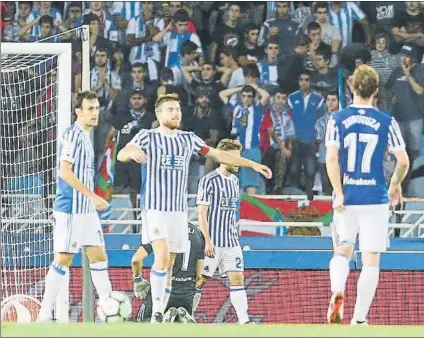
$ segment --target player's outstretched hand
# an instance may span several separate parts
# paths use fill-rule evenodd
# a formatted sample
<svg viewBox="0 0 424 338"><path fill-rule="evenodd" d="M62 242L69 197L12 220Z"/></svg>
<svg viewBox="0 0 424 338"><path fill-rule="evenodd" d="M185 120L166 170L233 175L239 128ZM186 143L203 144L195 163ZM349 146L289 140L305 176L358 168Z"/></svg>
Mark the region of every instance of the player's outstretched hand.
<svg viewBox="0 0 424 338"><path fill-rule="evenodd" d="M207 257L214 258L215 256L215 248L211 241L206 241L205 246L205 254Z"/></svg>
<svg viewBox="0 0 424 338"><path fill-rule="evenodd" d="M147 161L148 159L146 154L143 150L139 149L133 149L131 155L131 159L138 163L148 162Z"/></svg>
<svg viewBox="0 0 424 338"><path fill-rule="evenodd" d="M266 166L255 162L252 168L252 169L261 174L266 178L269 179L273 178L272 177L272 171Z"/></svg>
<svg viewBox="0 0 424 338"><path fill-rule="evenodd" d="M94 194L91 198L91 200L94 205L96 209L96 210L101 211L106 209L109 205L109 203L105 200L99 196Z"/></svg>
<svg viewBox="0 0 424 338"><path fill-rule="evenodd" d="M335 200L333 202L333 209L337 211L342 211L344 208L344 195L336 195Z"/></svg>
<svg viewBox="0 0 424 338"><path fill-rule="evenodd" d="M402 189L401 184L390 184L388 192L390 201L390 204L394 207L402 203L403 198L402 193Z"/></svg>

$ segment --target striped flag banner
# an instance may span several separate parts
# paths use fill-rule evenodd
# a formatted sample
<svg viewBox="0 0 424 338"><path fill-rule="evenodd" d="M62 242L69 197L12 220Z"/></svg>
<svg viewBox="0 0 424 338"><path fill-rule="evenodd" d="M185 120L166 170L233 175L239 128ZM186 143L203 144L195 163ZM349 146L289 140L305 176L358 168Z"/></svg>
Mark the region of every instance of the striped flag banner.
<svg viewBox="0 0 424 338"><path fill-rule="evenodd" d="M99 211L99 217L103 220L110 219L111 215L111 205L114 182L115 171L115 167L117 151L117 146L119 138L119 134L111 140L108 146L100 167L98 172L95 178L95 193L99 196L106 200L109 204L108 208L102 211ZM103 230L106 234L110 228L104 225Z"/></svg>

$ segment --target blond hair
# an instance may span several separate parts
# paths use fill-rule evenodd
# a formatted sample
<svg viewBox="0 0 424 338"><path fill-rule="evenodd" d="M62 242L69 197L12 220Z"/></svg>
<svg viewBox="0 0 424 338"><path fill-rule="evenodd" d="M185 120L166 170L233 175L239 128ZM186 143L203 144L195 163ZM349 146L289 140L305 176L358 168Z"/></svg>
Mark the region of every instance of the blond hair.
<svg viewBox="0 0 424 338"><path fill-rule="evenodd" d="M236 150L242 151L242 147L241 143L237 140L227 139L223 139L218 143L217 148L218 149L223 151L227 151Z"/></svg>
<svg viewBox="0 0 424 338"><path fill-rule="evenodd" d="M379 83L379 76L377 72L374 68L367 65L361 65L356 69L352 75L349 80L352 90L362 98L367 99L374 95L378 89Z"/></svg>
<svg viewBox="0 0 424 338"><path fill-rule="evenodd" d="M159 95L155 103L155 110L159 110L161 105L166 102L175 101L179 102L179 95L177 94L165 94L163 95Z"/></svg>

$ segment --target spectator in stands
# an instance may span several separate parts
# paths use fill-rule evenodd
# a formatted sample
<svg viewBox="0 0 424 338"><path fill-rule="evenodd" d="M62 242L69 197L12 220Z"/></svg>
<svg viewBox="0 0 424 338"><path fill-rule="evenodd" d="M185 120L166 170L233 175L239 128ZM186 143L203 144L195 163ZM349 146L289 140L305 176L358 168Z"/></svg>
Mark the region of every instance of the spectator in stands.
<svg viewBox="0 0 424 338"><path fill-rule="evenodd" d="M99 33L101 30L101 22L99 18L96 14L86 14L84 17L84 25L89 25L89 32L90 54L91 58L90 63L92 66L94 63L94 57L97 49L106 49L111 56L114 64L114 70L118 72L121 70L122 60L120 53L115 48L111 41L99 35Z"/></svg>
<svg viewBox="0 0 424 338"><path fill-rule="evenodd" d="M185 109L188 104L189 104L189 100L187 92L182 86L176 86L174 76L172 69L168 68L165 68L162 73L161 78L161 84L157 90L157 95L174 94L178 94L182 108L183 113Z"/></svg>
<svg viewBox="0 0 424 338"><path fill-rule="evenodd" d="M406 43L413 44L417 46L424 47L424 15L420 9L420 3L415 1L407 1L405 11L399 12L395 19L394 27L392 28L392 32L396 40L401 43Z"/></svg>
<svg viewBox="0 0 424 338"><path fill-rule="evenodd" d="M336 112L340 109L339 104L339 96L337 91L330 91L325 95L326 111L325 115L318 119L315 125L316 133L316 141L318 145L318 170L320 175L322 188L322 192L326 195L331 195L332 191L332 187L327 174L326 163L325 161L326 157L326 153L325 138L328 121L332 113Z"/></svg>
<svg viewBox="0 0 424 338"><path fill-rule="evenodd" d="M215 61L217 55L223 48L227 47L231 47L236 49L242 44L243 34L243 30L239 21L240 16L241 12L241 7L239 3L230 3L228 6L228 20L224 24L217 27L213 36L213 41L210 46L210 57L211 61Z"/></svg>
<svg viewBox="0 0 424 338"><path fill-rule="evenodd" d="M201 92L203 93L207 92L210 100L213 107L217 108L222 106L221 102L219 99L219 93L223 88L222 81L216 81L215 77L219 69L221 71L223 70L221 68L217 68L215 64L206 59L202 66L185 66L181 67L182 74L184 77L189 89L190 93L194 95L195 97L199 97ZM192 77L192 72L200 72L200 76L196 77Z"/></svg>
<svg viewBox="0 0 424 338"><path fill-rule="evenodd" d="M364 13L355 2L331 1L333 2L329 2L329 23L337 27L340 33L341 39L341 48L347 45L352 42L352 34L355 20L360 23L364 31L365 35L366 43L369 44L370 40L370 36L369 25Z"/></svg>
<svg viewBox="0 0 424 338"><path fill-rule="evenodd" d="M290 15L289 6L289 2L276 2L276 17L268 20L264 23L261 29L259 37L259 46L265 46L269 38L274 37L276 38L279 46L279 50L280 54L279 57L281 61L292 52L292 47L295 41L295 37L298 29L298 23L294 21Z"/></svg>
<svg viewBox="0 0 424 338"><path fill-rule="evenodd" d="M197 58L197 45L190 40L186 40L181 44L180 53L180 62L174 65L171 69L174 75L174 81L175 85L181 85L181 86L185 85L185 79L182 73L182 66L198 67ZM190 75L193 76L195 75Z"/></svg>
<svg viewBox="0 0 424 338"><path fill-rule="evenodd" d="M89 16L95 15L98 17L99 23L99 28L97 34L99 37L104 38L113 42L118 42L118 35L114 21L108 18L108 14L103 8L103 1L90 1L88 9L84 10L83 15L78 21L78 25L85 24L86 20L85 17L91 15ZM90 28L90 36L91 34L91 26Z"/></svg>
<svg viewBox="0 0 424 338"><path fill-rule="evenodd" d="M305 33L307 30L307 25L311 22L315 22L319 24L321 29L321 40L325 43L331 46L332 54L337 54L340 49L341 37L339 29L335 26L329 23L328 6L328 2L317 2L314 6L314 15L308 18L305 22Z"/></svg>
<svg viewBox="0 0 424 338"><path fill-rule="evenodd" d="M60 12L57 8L53 7L52 6L52 1L40 1L39 4L38 9L37 6L33 6L33 9L30 15L29 14L28 22L36 20L36 19L46 15L52 17L54 21L58 21L60 24L62 21L62 16ZM31 34L36 36L39 35L39 32L35 31L39 28L35 27L34 28L35 32L34 30Z"/></svg>
<svg viewBox="0 0 424 338"><path fill-rule="evenodd" d="M291 11L291 15L294 21L298 23L299 27L303 26L308 17L310 17L312 13L310 6L309 8L310 2L306 1L297 1L291 4L294 5L295 9Z"/></svg>
<svg viewBox="0 0 424 338"><path fill-rule="evenodd" d="M288 94L284 89L278 88L273 97L269 109L266 109L263 121L261 127L261 148L263 155L263 163L269 167L273 173L273 178L266 183L266 192L270 194L281 194L283 189L288 165L291 155L292 140L295 135L294 127L291 115L292 113L288 105Z"/></svg>
<svg viewBox="0 0 424 338"><path fill-rule="evenodd" d="M232 137L237 137L243 146L242 157L244 157L257 162L261 161L262 156L260 148L260 138L259 133L264 113L265 106L267 105L270 95L266 90L260 88L255 84L240 87L227 89L219 93L222 101L230 106L233 111L233 126L231 131ZM245 168L241 168L240 173L240 187L245 190L247 194L255 194L260 186L260 175L251 169ZM234 94L241 92L241 103ZM259 99L255 104L255 98L258 93Z"/></svg>
<svg viewBox="0 0 424 338"><path fill-rule="evenodd" d="M65 15L66 19L64 20L63 25L69 29L71 29L75 28L79 26L80 18L81 18L83 5L81 1L76 1L74 2L70 2L69 6L67 8L67 15Z"/></svg>
<svg viewBox="0 0 424 338"><path fill-rule="evenodd" d="M225 68L222 73L226 74L226 78L222 81L224 85L229 88L233 88L242 86L246 83L243 74L243 70L238 64L237 60L236 51L231 47L225 47L220 53L220 64Z"/></svg>
<svg viewBox="0 0 424 338"><path fill-rule="evenodd" d="M10 19L12 18L11 14L11 10L9 6L4 2L2 2L1 4L0 15L1 13L0 27L0 31L2 35L6 26L10 24L12 20Z"/></svg>
<svg viewBox="0 0 424 338"><path fill-rule="evenodd" d="M150 129L155 119L154 113L147 109L147 95L138 88L134 88L131 93L129 101L126 106L130 109L120 115L113 116L111 121L113 126L112 133L113 135L119 132L119 136L117 148L118 153L137 133L141 129ZM140 189L141 183L140 164L132 161L127 163L117 161L115 169L115 193L122 194L129 194L133 208L137 208L137 195ZM137 219L136 212L134 212L134 219Z"/></svg>
<svg viewBox="0 0 424 338"><path fill-rule="evenodd" d="M192 131L209 145L209 146L216 147L222 135L222 120L220 112L215 110L213 107L207 92L200 92L195 102L195 106L187 108L187 109L183 116L183 129L187 131ZM206 173L212 170L213 163L210 161L205 161L205 158L196 156L191 160L189 174L190 176L188 189L189 193L195 194L197 190L198 181ZM208 167L206 170L206 162L208 162Z"/></svg>
<svg viewBox="0 0 424 338"><path fill-rule="evenodd" d="M26 25L28 18L32 10L32 6L33 6L32 2L28 1L23 1L18 3L19 11L16 19L9 22L4 28L3 37L3 41L10 42L29 41L29 31L27 31L20 37L19 33L22 28Z"/></svg>
<svg viewBox="0 0 424 338"><path fill-rule="evenodd" d="M323 42L322 39L322 33L321 26L316 22L310 22L307 27L307 34L311 41L311 43L309 46L309 50L307 54L306 53L305 65L305 69L311 72L314 71L314 65L313 60L316 53L317 49L328 45Z"/></svg>
<svg viewBox="0 0 424 338"><path fill-rule="evenodd" d="M153 41L156 42L162 41L166 48L165 67L169 68L175 65L180 65L180 46L183 41L189 40L195 43L198 47L197 51L199 58L199 63L203 64L203 53L201 43L199 37L194 33L190 33L187 29L189 18L188 13L184 10L180 10L175 13L174 18L165 28L153 37Z"/></svg>
<svg viewBox="0 0 424 338"><path fill-rule="evenodd" d="M149 79L147 65L142 63L134 63L131 68L131 73L129 77L124 77L123 82L122 91L120 92L112 110L118 114L126 113L128 110L128 104L132 93L136 89L143 92L147 101L148 110L153 110L154 103L156 100L156 91L160 81L150 81Z"/></svg>
<svg viewBox="0 0 424 338"><path fill-rule="evenodd" d="M314 70L311 75L312 89L322 95L331 91L337 90L338 86L338 70L335 68L329 68L331 60L331 47L323 43L315 52L313 59Z"/></svg>
<svg viewBox="0 0 424 338"><path fill-rule="evenodd" d="M399 14L405 10L405 3L401 1L386 1L382 2L378 1L361 1L360 5L362 9L365 13L368 21L370 24L370 30L373 35L378 31L383 31L388 33L388 37L391 43L393 39L392 32L392 28L395 27L395 21Z"/></svg>
<svg viewBox="0 0 424 338"><path fill-rule="evenodd" d="M53 17L47 15L43 15L30 22L29 22L22 27L19 33L21 37L27 34L28 31L30 30L34 33L29 35L29 41L35 41L42 40L45 42L59 42L69 37L70 35L55 35L60 32L67 32L67 28L58 21L53 19Z"/></svg>
<svg viewBox="0 0 424 338"><path fill-rule="evenodd" d="M291 93L295 91L299 88L298 80L300 73L304 71L304 67L307 51L308 53L311 40L305 35L299 35L296 40L296 42L293 51L284 61L285 62L280 62L279 73L279 81L280 87L284 87L287 91Z"/></svg>
<svg viewBox="0 0 424 338"><path fill-rule="evenodd" d="M378 95L378 105L379 109L387 111L392 111L392 104L390 98L390 94L385 86L393 70L400 66L400 59L399 55L394 55L389 53L389 46L390 40L387 32L382 31L375 34L373 40L374 47L371 51L371 60L369 63L369 65L375 68L379 74L380 80L379 90Z"/></svg>
<svg viewBox="0 0 424 338"><path fill-rule="evenodd" d="M296 140L293 145L291 162L290 167L290 171L291 183L296 187L300 188L300 175L302 167L304 167L305 172L305 188L307 196L309 200L313 200L313 188L316 170L315 141L316 140L315 125L317 119L323 115L323 106L324 100L322 96L312 90L310 73L306 71L302 71L299 77L299 90L289 95L288 99L288 103L292 111L292 116L294 124Z"/></svg>
<svg viewBox="0 0 424 338"><path fill-rule="evenodd" d="M154 5L152 1L113 1L113 7L111 13L117 28L123 31L127 29L130 21L136 17L141 15L145 10L153 12L153 5Z"/></svg>
<svg viewBox="0 0 424 338"><path fill-rule="evenodd" d="M278 87L278 81L279 53L279 46L277 41L275 38L271 38L266 42L265 53L265 58L258 63L258 67L260 74L260 80L268 92L273 93Z"/></svg>
<svg viewBox="0 0 424 338"><path fill-rule="evenodd" d="M422 54L419 48L411 44L403 46L400 52L401 56L401 66L396 68L391 75L386 85L393 93L393 99L394 105L393 110L393 114L399 123L406 144L406 148L409 154L412 163L420 155L420 144L423 133L423 123L424 91L424 65L420 64Z"/></svg>
<svg viewBox="0 0 424 338"><path fill-rule="evenodd" d="M81 41L76 41L72 43L72 77L73 75L72 82L73 94L77 93L82 90L82 46L80 42Z"/></svg>
<svg viewBox="0 0 424 338"><path fill-rule="evenodd" d="M239 44L237 52L238 57L238 61L241 66L244 66L248 64L256 64L263 58L264 54L263 48L259 47L258 45L259 29L255 24L251 23L245 26L243 43Z"/></svg>
<svg viewBox="0 0 424 338"><path fill-rule="evenodd" d="M91 71L90 77L91 79L91 90L95 92L98 96L101 108L110 109L112 102L118 95L121 89L121 79L119 75L116 71L113 71L109 65L108 49L100 47L96 49L94 66Z"/></svg>
<svg viewBox="0 0 424 338"><path fill-rule="evenodd" d="M129 56L129 60L131 64L138 63L147 63L150 77L151 80L158 80L159 76L159 67L161 60L161 53L159 43L153 41L153 37L160 31L164 29L164 20L161 18L153 15L153 2L145 2L141 9L143 10L135 17L130 19L126 31L126 35L128 42L132 47Z"/></svg>

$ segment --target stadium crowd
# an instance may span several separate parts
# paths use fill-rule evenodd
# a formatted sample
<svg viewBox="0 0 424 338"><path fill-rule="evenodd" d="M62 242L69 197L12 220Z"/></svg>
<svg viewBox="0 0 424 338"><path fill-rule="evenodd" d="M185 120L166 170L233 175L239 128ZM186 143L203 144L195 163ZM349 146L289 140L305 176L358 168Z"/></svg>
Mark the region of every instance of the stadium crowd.
<svg viewBox="0 0 424 338"><path fill-rule="evenodd" d="M81 43L70 30L86 24L90 26L91 89L98 94L101 104L100 124L95 133L95 152L100 162L110 139L119 133L118 151L142 128L154 128L157 124L153 106L158 94L177 93L181 101L183 116L182 129L192 131L214 147L224 137L240 138L243 148L242 156L267 164L275 172L272 181L264 182L256 172L243 171L240 184L247 193L293 194L305 192L310 200L318 193L330 195L331 189L326 172L324 139L327 119L341 105L347 105L351 99L346 79L356 66L367 62L379 72L381 81L377 106L393 113L400 124L412 162L416 160L406 184L415 179L424 180L424 163L422 152L424 105L424 67L422 60L424 41L424 8L420 2L286 2L282 1L254 2L159 2L143 1L85 2L18 1L2 3L2 41L9 42L73 42L73 91L81 90L82 72ZM136 194L140 186L140 173L138 164L118 162L116 166L115 192ZM216 165L198 157L192 160L189 193L196 193L198 179ZM36 98L43 102L54 101L54 89L46 85ZM3 86L2 80L2 97L7 90L17 97L25 88ZM389 156L386 164L389 176L394 165ZM417 196L419 188L410 187L409 194ZM51 103L46 110L55 109Z"/></svg>

